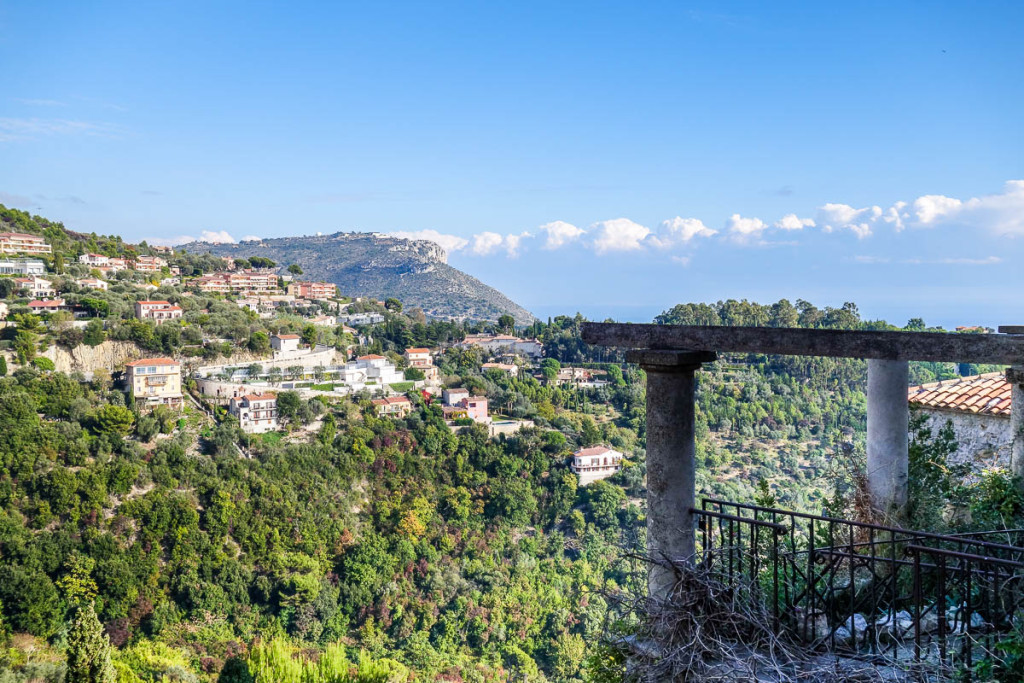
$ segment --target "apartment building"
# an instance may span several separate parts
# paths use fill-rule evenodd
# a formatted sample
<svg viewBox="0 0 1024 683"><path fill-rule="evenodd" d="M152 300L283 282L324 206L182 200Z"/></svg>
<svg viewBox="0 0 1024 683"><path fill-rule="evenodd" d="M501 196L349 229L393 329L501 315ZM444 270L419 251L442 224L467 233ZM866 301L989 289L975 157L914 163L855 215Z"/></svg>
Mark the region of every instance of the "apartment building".
<svg viewBox="0 0 1024 683"><path fill-rule="evenodd" d="M0 235L0 253L50 254L52 251L50 246L43 237L36 235L13 232L2 232Z"/></svg>
<svg viewBox="0 0 1024 683"><path fill-rule="evenodd" d="M337 293L337 287L333 283L323 282L311 282L302 281L290 283L287 288L287 293L297 298L308 299L328 299L336 297Z"/></svg>
<svg viewBox="0 0 1024 683"><path fill-rule="evenodd" d="M183 400L181 388L181 364L170 358L160 357L140 359L126 364L126 380L137 404L152 407L159 405L166 405L180 409Z"/></svg>

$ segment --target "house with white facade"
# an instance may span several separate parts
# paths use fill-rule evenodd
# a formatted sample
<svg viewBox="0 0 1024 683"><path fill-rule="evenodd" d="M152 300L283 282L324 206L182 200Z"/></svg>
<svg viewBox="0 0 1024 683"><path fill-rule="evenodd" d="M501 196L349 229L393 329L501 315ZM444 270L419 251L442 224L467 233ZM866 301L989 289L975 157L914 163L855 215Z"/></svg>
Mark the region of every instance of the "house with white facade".
<svg viewBox="0 0 1024 683"><path fill-rule="evenodd" d="M543 344L535 339L525 339L509 335L472 334L468 336L458 345L463 348L479 347L493 355L505 354L510 355L520 355L539 359L543 354Z"/></svg>
<svg viewBox="0 0 1024 683"><path fill-rule="evenodd" d="M139 301L135 302L135 313L137 318L153 320L159 323L167 320L180 319L183 315L183 309L164 300L154 300L150 301Z"/></svg>
<svg viewBox="0 0 1024 683"><path fill-rule="evenodd" d="M408 415L412 408L412 403L406 396L397 396L378 399L374 399L372 402L379 416L390 415L402 418Z"/></svg>
<svg viewBox="0 0 1024 683"><path fill-rule="evenodd" d="M40 260L18 259L14 260L8 259L0 260L0 275L41 275L45 273L45 264Z"/></svg>
<svg viewBox="0 0 1024 683"><path fill-rule="evenodd" d="M34 300L29 303L28 307L32 312L37 314L46 313L54 313L65 310L70 310L63 299L59 299Z"/></svg>
<svg viewBox="0 0 1024 683"><path fill-rule="evenodd" d="M28 277L24 278L14 278L16 289L26 289L30 296L38 298L52 297L56 295L56 291L51 281L37 277Z"/></svg>
<svg viewBox="0 0 1024 683"><path fill-rule="evenodd" d="M108 291L108 283L97 278L90 278L83 278L76 280L76 284L83 288L101 291Z"/></svg>
<svg viewBox="0 0 1024 683"><path fill-rule="evenodd" d="M161 257L155 256L137 256L132 267L138 272L160 272L163 268L167 266L167 261Z"/></svg>
<svg viewBox="0 0 1024 683"><path fill-rule="evenodd" d="M229 413L238 419L241 429L247 433L263 433L277 430L279 426L277 416L276 395L271 393L251 393L238 397L231 397L228 408Z"/></svg>
<svg viewBox="0 0 1024 683"><path fill-rule="evenodd" d="M271 348L276 352L283 353L299 352L300 336L296 334L277 334L270 337Z"/></svg>
<svg viewBox="0 0 1024 683"><path fill-rule="evenodd" d="M600 445L578 450L573 455L570 469L579 476L581 486L612 476L621 469L624 456L621 452L604 445Z"/></svg>

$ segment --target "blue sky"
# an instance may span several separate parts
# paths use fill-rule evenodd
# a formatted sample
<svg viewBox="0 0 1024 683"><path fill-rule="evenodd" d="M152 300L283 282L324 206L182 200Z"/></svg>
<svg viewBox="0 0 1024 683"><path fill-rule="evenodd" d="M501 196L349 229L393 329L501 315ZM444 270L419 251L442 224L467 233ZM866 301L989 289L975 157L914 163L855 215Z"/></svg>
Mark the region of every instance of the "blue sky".
<svg viewBox="0 0 1024 683"><path fill-rule="evenodd" d="M442 3L20 2L0 1L0 202L64 221L69 228L141 239L242 238L363 230L434 237L449 248L451 263L494 285L542 316L561 311L643 320L677 302L728 298L811 300L823 306L854 300L866 316L944 324L1024 323L1024 190L1022 100L1024 2L734 3Z"/></svg>

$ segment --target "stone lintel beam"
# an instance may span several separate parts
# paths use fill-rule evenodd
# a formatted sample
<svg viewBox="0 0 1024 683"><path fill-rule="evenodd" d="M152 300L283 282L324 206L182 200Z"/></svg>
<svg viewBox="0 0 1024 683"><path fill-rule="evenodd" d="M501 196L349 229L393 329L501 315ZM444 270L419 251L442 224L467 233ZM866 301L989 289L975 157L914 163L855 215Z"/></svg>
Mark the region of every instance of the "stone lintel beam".
<svg viewBox="0 0 1024 683"><path fill-rule="evenodd" d="M692 562L696 552L694 518L690 510L695 506L695 372L702 364L717 359L714 353L677 350L638 350L627 353L628 362L639 364L647 373L647 531L648 554L654 560L648 578L648 595L655 600L667 600L675 583L675 572L662 562Z"/></svg>
<svg viewBox="0 0 1024 683"><path fill-rule="evenodd" d="M627 351L626 356L627 362L639 365L646 370L666 372L681 371L688 371L698 368L703 364L717 360L717 354L713 352L680 350L635 349Z"/></svg>
<svg viewBox="0 0 1024 683"><path fill-rule="evenodd" d="M1024 366L1024 335L1010 334L963 334L939 332L920 332L709 326L693 326L586 322L582 328L582 339L588 344L634 349L686 349L693 351L751 353L855 358L868 359L990 363Z"/></svg>

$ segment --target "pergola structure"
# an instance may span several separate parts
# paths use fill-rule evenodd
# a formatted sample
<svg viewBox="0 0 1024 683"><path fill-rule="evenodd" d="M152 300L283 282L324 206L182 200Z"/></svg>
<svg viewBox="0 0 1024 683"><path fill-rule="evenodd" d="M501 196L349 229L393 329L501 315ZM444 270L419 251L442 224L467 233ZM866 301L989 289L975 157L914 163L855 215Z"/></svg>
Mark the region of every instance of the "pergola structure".
<svg viewBox="0 0 1024 683"><path fill-rule="evenodd" d="M695 555L695 372L722 352L857 358L868 360L867 415L867 474L872 507L887 521L897 522L908 497L908 364L909 360L1003 364L1010 366L1006 376L1012 385L1012 427L1011 468L1015 474L1024 475L1024 326L999 327L999 334L953 334L949 333L603 323L584 323L582 337L588 344L629 349L626 361L640 365L647 373L647 539L649 556L689 562ZM652 599L666 598L675 580L670 570L654 563L647 586Z"/></svg>

